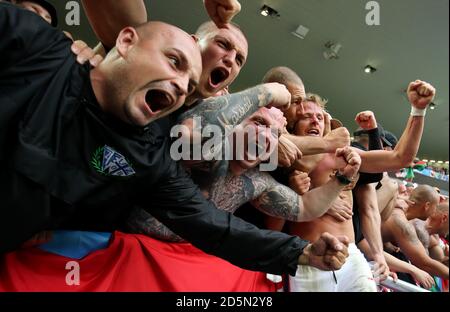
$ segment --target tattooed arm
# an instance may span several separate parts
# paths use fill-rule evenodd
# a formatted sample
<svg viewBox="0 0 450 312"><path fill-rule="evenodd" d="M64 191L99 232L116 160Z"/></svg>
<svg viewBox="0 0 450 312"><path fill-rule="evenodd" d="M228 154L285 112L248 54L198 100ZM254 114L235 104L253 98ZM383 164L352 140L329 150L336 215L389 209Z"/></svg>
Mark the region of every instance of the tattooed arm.
<svg viewBox="0 0 450 312"><path fill-rule="evenodd" d="M403 213L395 213L384 223L390 235L395 240L396 244L410 261L416 266L432 275L441 277L445 279L449 279L449 270L445 265L429 257L424 247L418 238L415 230L412 224L410 224Z"/></svg>
<svg viewBox="0 0 450 312"><path fill-rule="evenodd" d="M322 186L314 189L301 196L288 187L277 182L269 175L259 171L259 181L254 179L254 184L265 184L268 188L252 202L255 207L268 215L296 222L303 222L312 220L321 216L328 210L332 203L337 197L344 187L336 178L332 178L329 182Z"/></svg>
<svg viewBox="0 0 450 312"><path fill-rule="evenodd" d="M127 224L132 233L137 233L142 234L162 240L172 242L185 242L182 238L174 233L168 228L149 213L142 208L136 207L132 212L127 222Z"/></svg>
<svg viewBox="0 0 450 312"><path fill-rule="evenodd" d="M184 124L189 126L192 122L192 118L197 117L201 117L201 126L204 127L207 125L218 125L223 132L226 126L235 126L239 124L245 119L262 107L270 105L273 106L284 106L290 104L290 95L285 86L277 83L269 83L254 87L238 93L205 99L200 102L196 106L180 116L179 120Z"/></svg>

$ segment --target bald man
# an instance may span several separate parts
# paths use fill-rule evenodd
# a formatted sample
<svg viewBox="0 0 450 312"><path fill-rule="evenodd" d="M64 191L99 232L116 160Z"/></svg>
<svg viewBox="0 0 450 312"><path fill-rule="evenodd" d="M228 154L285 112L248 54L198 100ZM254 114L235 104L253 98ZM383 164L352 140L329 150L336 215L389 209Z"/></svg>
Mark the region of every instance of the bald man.
<svg viewBox="0 0 450 312"><path fill-rule="evenodd" d="M223 211L218 210L205 199L184 171L170 156L168 136L153 121L175 111L195 89L201 72L201 54L192 37L176 27L163 23L147 23L136 28L126 27L119 34L116 43L101 65L94 69L77 64L70 50L71 41L36 15L4 2L0 5L0 52L4 58L0 66L0 158L6 166L1 174L2 181L9 181L0 191L1 204L0 233L0 253L14 249L34 234L45 229L76 227L85 229L110 231L116 229L133 205L140 204L149 210L173 230L206 251L243 267L276 273L293 271L298 263L324 257L330 248L340 251L346 248L335 238L329 237L322 241L320 250L297 238L269 231L263 232ZM274 98L264 86L259 92L266 92L264 105L273 103ZM342 265L339 261L326 264L331 268ZM261 93L252 94L258 100ZM26 48L17 49L18 44Z"/></svg>
<svg viewBox="0 0 450 312"><path fill-rule="evenodd" d="M416 266L432 275L441 277L448 280L449 274L449 270L444 264L431 258L419 239L413 225L407 221L415 219L426 220L435 213L439 202L439 195L433 187L426 185L419 185L411 194L409 200L411 201L406 211L400 208L394 208L392 214L387 221L382 224L381 231L382 237L384 242L390 242L399 247L403 254Z"/></svg>

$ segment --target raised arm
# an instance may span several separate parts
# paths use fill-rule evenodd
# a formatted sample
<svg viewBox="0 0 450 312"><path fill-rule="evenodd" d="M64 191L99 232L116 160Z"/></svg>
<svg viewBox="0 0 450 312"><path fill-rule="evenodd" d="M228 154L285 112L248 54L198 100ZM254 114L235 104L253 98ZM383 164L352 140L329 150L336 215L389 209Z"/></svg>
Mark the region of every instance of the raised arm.
<svg viewBox="0 0 450 312"><path fill-rule="evenodd" d="M135 27L148 21L147 12L144 0L82 0L83 6L91 26L97 37L107 49L114 47L118 35L121 30L127 26L131 26Z"/></svg>
<svg viewBox="0 0 450 312"><path fill-rule="evenodd" d="M405 129L398 143L393 151L360 151L360 155L362 159L361 172L375 173L387 171L394 171L409 166L414 159L419 148L424 126L424 119L426 108L434 98L435 94L435 88L428 83L418 80L411 82L408 88L407 93L408 98L412 106L412 110Z"/></svg>
<svg viewBox="0 0 450 312"><path fill-rule="evenodd" d="M230 23L233 17L240 12L241 8L240 3L236 0L204 0L205 9L213 22L220 28L225 27L229 23Z"/></svg>

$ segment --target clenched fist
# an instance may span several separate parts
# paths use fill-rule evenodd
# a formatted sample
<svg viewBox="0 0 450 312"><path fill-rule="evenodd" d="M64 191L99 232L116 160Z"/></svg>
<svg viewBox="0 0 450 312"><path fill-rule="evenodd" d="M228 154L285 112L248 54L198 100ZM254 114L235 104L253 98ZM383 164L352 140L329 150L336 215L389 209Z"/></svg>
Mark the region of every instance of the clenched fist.
<svg viewBox="0 0 450 312"><path fill-rule="evenodd" d="M268 96L270 96L269 101L268 107L277 107L285 109L289 107L291 102L291 95L285 85L279 83L273 82L275 83L267 83L263 85L266 89L268 93Z"/></svg>
<svg viewBox="0 0 450 312"><path fill-rule="evenodd" d="M348 130L344 127L340 127L340 128L335 129L328 133L324 138L327 144L327 152L329 153L333 153L337 150L336 149L345 147L350 145L350 134Z"/></svg>
<svg viewBox="0 0 450 312"><path fill-rule="evenodd" d="M336 237L330 234L325 232L321 236L317 241L312 244L307 245L303 251L303 254L299 258L299 265L309 265L322 270L339 270L345 262L348 255L348 248L349 240L347 237L343 236Z"/></svg>
<svg viewBox="0 0 450 312"><path fill-rule="evenodd" d="M339 173L347 177L348 179L353 180L357 176L361 163L361 159L358 153L350 147L346 147L337 149L335 154L336 158L343 161L344 165L339 168Z"/></svg>
<svg viewBox="0 0 450 312"><path fill-rule="evenodd" d="M241 8L240 3L236 0L204 0L204 5L208 14L213 22L220 28L226 27L227 24L230 23L233 17L240 12Z"/></svg>
<svg viewBox="0 0 450 312"><path fill-rule="evenodd" d="M410 83L407 90L407 95L408 99L412 106L418 109L425 109L433 100L435 96L436 92L435 88L430 84L426 82L419 80Z"/></svg>
<svg viewBox="0 0 450 312"><path fill-rule="evenodd" d="M311 182L311 179L309 178L307 173L296 170L290 174L289 179L289 187L297 193L297 194L302 195L306 193L309 190Z"/></svg>
<svg viewBox="0 0 450 312"><path fill-rule="evenodd" d="M299 150L297 146L288 139L285 134L283 134L279 137L278 148L278 164L280 167L284 167L288 168L292 166L297 160L301 159L302 155L301 151Z"/></svg>
<svg viewBox="0 0 450 312"><path fill-rule="evenodd" d="M355 118L355 121L362 129L369 130L377 128L377 124L374 113L371 111L365 111L358 113Z"/></svg>

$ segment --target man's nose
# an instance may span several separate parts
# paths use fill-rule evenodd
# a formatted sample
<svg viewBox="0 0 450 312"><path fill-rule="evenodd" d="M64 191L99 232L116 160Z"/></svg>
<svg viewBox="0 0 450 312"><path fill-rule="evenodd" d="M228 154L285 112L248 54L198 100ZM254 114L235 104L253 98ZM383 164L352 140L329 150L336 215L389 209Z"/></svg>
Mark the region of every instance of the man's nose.
<svg viewBox="0 0 450 312"><path fill-rule="evenodd" d="M188 93L188 91L189 77L180 77L180 78L173 80L172 83L171 83L174 88L175 92L178 96L186 96Z"/></svg>
<svg viewBox="0 0 450 312"><path fill-rule="evenodd" d="M312 116L311 118L311 122L315 124L319 124L319 120L316 116Z"/></svg>
<svg viewBox="0 0 450 312"><path fill-rule="evenodd" d="M223 59L224 64L228 67L232 67L234 62L236 58L236 54L237 54L236 50L232 49L230 50L228 50Z"/></svg>

